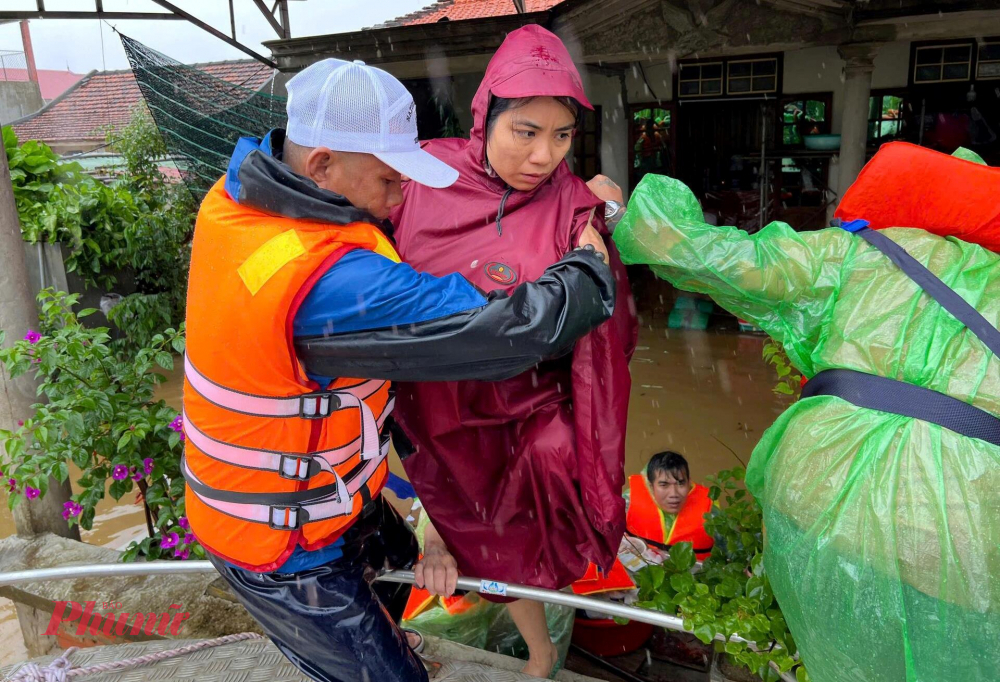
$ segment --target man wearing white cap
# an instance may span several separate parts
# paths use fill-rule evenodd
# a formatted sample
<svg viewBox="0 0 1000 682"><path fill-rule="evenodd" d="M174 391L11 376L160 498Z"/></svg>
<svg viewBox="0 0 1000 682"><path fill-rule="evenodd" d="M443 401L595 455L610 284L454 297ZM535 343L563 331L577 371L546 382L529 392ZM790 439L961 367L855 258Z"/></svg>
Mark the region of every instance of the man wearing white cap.
<svg viewBox="0 0 1000 682"><path fill-rule="evenodd" d="M419 148L413 99L395 77L362 63L327 59L308 68L288 82L288 129L238 141L226 175L204 198L196 226L189 283L185 401L185 504L192 530L234 592L283 653L310 678L324 681L427 680L426 672L396 625L409 589L369 581L383 567L408 568L417 560L417 545L410 529L380 495L387 478L388 431L393 428L398 450L406 456L406 440L392 424L392 381L496 380L519 374L542 360L570 352L575 340L611 316L615 286L598 233L586 234L580 246L550 267L538 281L525 283L509 295L481 292L458 274L439 278L418 273L400 260L385 233L389 211L401 202L401 175L431 187L448 187L459 173Z"/></svg>

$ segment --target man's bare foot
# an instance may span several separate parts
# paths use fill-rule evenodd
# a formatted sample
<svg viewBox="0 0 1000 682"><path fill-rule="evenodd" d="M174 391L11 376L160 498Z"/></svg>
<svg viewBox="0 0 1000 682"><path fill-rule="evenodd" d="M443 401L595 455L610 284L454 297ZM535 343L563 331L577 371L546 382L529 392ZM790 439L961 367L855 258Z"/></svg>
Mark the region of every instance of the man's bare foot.
<svg viewBox="0 0 1000 682"><path fill-rule="evenodd" d="M535 652L530 650L528 662L522 670L522 673L536 677L547 679L551 674L553 669L558 661L558 652L555 646L551 644L546 651L538 652L537 657Z"/></svg>

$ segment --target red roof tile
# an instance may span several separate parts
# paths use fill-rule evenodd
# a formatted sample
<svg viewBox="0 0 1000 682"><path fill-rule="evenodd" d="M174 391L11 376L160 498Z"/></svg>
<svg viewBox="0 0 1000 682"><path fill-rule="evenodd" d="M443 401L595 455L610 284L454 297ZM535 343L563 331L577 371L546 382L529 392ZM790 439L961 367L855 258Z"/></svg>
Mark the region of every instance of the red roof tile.
<svg viewBox="0 0 1000 682"><path fill-rule="evenodd" d="M445 20L454 21L511 15L517 13L512 0L438 0L437 2L422 9L386 22L382 26L389 27L433 23ZM528 13L547 10L563 1L561 0L525 0L525 8Z"/></svg>
<svg viewBox="0 0 1000 682"><path fill-rule="evenodd" d="M67 71L38 69L37 73L40 90L43 100L49 101L56 98L85 76ZM26 68L17 68L5 67L0 74L0 81L29 81L28 73Z"/></svg>
<svg viewBox="0 0 1000 682"><path fill-rule="evenodd" d="M110 126L117 128L128 124L133 107L144 100L132 72L128 70L96 73L87 76L74 88L65 93L64 97L51 103L37 113L14 124L14 129L19 139L38 139L51 144L62 141L91 140L98 144L105 139L104 128ZM267 66L251 60L199 64L193 66L211 75L254 90L261 88L271 78L272 72Z"/></svg>

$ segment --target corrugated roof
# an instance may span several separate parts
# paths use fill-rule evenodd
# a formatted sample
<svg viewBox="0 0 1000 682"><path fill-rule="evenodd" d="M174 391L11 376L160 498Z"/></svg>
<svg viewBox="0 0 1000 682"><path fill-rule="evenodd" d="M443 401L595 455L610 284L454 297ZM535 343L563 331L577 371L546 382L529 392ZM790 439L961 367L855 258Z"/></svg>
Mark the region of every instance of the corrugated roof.
<svg viewBox="0 0 1000 682"><path fill-rule="evenodd" d="M390 27L432 23L445 20L454 21L511 15L517 13L512 0L438 0L438 1L418 11L385 22L379 27ZM527 12L546 11L563 0L525 0L525 8Z"/></svg>
<svg viewBox="0 0 1000 682"><path fill-rule="evenodd" d="M14 129L19 139L38 139L50 144L62 141L92 140L98 144L104 140L106 127L118 128L128 124L133 108L143 100L140 90L131 70L95 73L88 75L76 86L35 114L14 123ZM208 74L256 91L271 79L272 71L267 66L251 60L242 60L191 65Z"/></svg>

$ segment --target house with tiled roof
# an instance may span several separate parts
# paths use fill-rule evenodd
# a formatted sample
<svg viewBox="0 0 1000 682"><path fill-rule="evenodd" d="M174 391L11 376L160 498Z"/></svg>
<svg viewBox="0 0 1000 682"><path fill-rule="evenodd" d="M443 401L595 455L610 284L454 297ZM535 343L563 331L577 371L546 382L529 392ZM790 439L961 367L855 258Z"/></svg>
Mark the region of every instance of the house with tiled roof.
<svg viewBox="0 0 1000 682"><path fill-rule="evenodd" d="M13 127L19 139L36 139L44 142L63 155L89 152L105 145L107 128L116 129L127 124L135 107L144 106L141 92L131 70L90 72L68 90L37 112L13 122ZM191 65L208 74L239 86L255 90L262 89L272 79L272 70L261 63L251 60L235 60Z"/></svg>
<svg viewBox="0 0 1000 682"><path fill-rule="evenodd" d="M424 8L383 23L378 27L407 26L447 21L457 21L495 17L517 14L517 6L510 0L440 0ZM548 10L563 0L525 0L525 12L538 12Z"/></svg>

